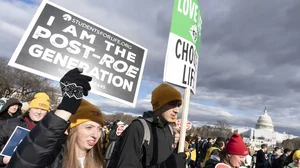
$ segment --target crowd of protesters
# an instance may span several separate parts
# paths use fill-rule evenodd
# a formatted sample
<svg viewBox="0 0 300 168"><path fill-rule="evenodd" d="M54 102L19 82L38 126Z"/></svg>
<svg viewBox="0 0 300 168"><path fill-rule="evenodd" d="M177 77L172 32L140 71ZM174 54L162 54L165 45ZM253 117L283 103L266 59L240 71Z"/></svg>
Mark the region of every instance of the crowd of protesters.
<svg viewBox="0 0 300 168"><path fill-rule="evenodd" d="M31 101L23 102L13 97L8 99L0 98L0 146L2 150L16 127L20 126L30 131L18 146L12 157L6 156L0 156L0 167L17 168L21 167L28 168L42 167L51 168L143 168L213 168L220 164L235 168L239 167L258 168L300 168L300 150L283 149L275 147L273 153L267 153L269 147L263 143L260 150L253 152L248 148L239 134L234 134L229 137L206 138L191 132L185 139L184 152L178 152L179 131L175 123L182 101L182 94L169 84L162 83L152 91L151 100L152 110L144 112L143 116L134 120L128 125L119 120L109 123L104 121L101 110L83 98L89 93L91 77L83 75L81 69L76 68L66 73L60 82L63 99L55 111L50 110L50 98L45 92L36 93ZM121 125L124 130L120 133Z"/></svg>
<svg viewBox="0 0 300 168"><path fill-rule="evenodd" d="M260 150L254 150L250 148L252 147L247 147L243 140L239 134L233 134L230 138L220 137L214 138L208 137L210 138L201 137L192 133L186 137L185 147L186 157L186 163L188 167L193 168L213 168L219 163L224 163L230 167L262 168L289 168L300 167L300 149L296 149L292 150L288 148L283 149L279 147L271 148L266 144L262 144Z"/></svg>

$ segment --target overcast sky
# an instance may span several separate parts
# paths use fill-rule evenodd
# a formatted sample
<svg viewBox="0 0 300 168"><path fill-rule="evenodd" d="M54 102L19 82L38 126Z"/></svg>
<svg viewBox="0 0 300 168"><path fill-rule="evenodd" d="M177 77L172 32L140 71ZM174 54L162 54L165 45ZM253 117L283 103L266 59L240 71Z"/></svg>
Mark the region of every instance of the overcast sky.
<svg viewBox="0 0 300 168"><path fill-rule="evenodd" d="M189 120L199 124L215 124L217 119L226 119L231 125L253 127L266 106L277 131L293 133L299 135L300 117L298 110L300 106L300 65L300 46L300 0L267 0L263 1L257 0L246 1L234 0L199 0L203 23L197 82L197 94L191 96ZM172 14L173 0L154 0L150 1L132 0L111 0L107 1L87 0L52 0L56 3L123 36L148 49L148 53L137 105L133 108L99 96L92 95L88 98L95 103L105 112L124 112L138 114L151 109L150 103L151 91L163 81L164 64ZM41 1L37 0L18 1L14 0L0 0L0 56L10 58ZM183 94L183 89L178 88Z"/></svg>

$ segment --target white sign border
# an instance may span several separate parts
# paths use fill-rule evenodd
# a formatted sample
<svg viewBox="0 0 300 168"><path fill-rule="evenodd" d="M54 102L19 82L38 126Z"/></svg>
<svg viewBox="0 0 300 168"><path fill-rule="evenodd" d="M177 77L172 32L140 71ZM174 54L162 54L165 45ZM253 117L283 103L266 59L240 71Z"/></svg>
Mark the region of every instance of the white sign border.
<svg viewBox="0 0 300 168"><path fill-rule="evenodd" d="M44 77L57 81L61 80L60 79L60 78L54 76L25 66L18 64L15 62L31 32L32 31L34 26L43 10L46 5L48 4L73 15L102 29L123 39L143 49L144 53L142 63L141 65L139 78L136 87L137 85L136 90L133 101L132 103L108 94L97 91L91 89L91 92L98 95L117 101L130 106L135 107L137 100L144 69L146 60L147 58L148 49L145 48L122 36L98 24L67 9L47 0L43 0L42 2L26 30L11 58L8 64L10 66L18 68L35 74Z"/></svg>
<svg viewBox="0 0 300 168"><path fill-rule="evenodd" d="M4 155L3 152L7 146L11 139L14 134L18 128L25 130L29 132L30 132L30 130L20 126L16 126L13 132L10 136L10 137L3 148L0 154L0 155L10 157L12 156Z"/></svg>

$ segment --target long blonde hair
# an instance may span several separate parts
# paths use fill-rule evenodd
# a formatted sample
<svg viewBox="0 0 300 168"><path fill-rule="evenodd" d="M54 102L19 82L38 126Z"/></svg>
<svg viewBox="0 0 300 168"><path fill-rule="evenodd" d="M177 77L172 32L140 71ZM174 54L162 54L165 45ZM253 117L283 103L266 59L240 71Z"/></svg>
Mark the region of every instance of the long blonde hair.
<svg viewBox="0 0 300 168"><path fill-rule="evenodd" d="M76 153L75 144L77 136L77 132L78 126L75 127L69 130L69 134L66 142L66 146L63 158L63 167L66 168L79 168L81 167L77 156ZM88 151L87 152L84 162L84 168L93 168L100 167L105 168L104 158L102 154L101 143L101 138L100 138L93 148Z"/></svg>

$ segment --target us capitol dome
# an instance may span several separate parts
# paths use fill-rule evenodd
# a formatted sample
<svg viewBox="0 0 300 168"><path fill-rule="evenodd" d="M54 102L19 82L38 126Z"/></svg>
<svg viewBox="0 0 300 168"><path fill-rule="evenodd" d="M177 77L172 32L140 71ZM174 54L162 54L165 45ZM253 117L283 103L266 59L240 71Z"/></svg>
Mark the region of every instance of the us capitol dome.
<svg viewBox="0 0 300 168"><path fill-rule="evenodd" d="M274 131L274 127L271 117L268 115L266 107L265 107L263 115L261 115L257 121L256 125L256 129L261 129L268 130L273 132Z"/></svg>

